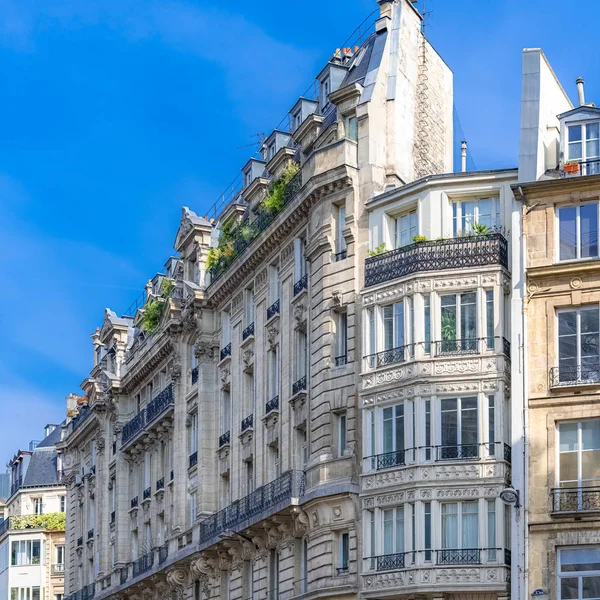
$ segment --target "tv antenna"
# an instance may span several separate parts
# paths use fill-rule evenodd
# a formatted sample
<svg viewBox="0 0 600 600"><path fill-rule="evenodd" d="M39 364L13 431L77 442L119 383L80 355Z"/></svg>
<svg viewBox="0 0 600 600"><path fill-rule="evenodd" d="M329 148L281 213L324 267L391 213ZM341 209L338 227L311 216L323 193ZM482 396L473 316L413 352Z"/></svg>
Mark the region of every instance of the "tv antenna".
<svg viewBox="0 0 600 600"><path fill-rule="evenodd" d="M428 11L426 7L427 5L427 0L422 0L421 13L422 17L421 26L421 32L424 37L426 34L426 28L429 22L429 17L432 15L433 11L431 10Z"/></svg>
<svg viewBox="0 0 600 600"><path fill-rule="evenodd" d="M237 150L243 149L256 146L258 145L262 145L266 139L264 132L260 132L255 134L249 137L254 137L258 138L257 141L244 145L237 147Z"/></svg>

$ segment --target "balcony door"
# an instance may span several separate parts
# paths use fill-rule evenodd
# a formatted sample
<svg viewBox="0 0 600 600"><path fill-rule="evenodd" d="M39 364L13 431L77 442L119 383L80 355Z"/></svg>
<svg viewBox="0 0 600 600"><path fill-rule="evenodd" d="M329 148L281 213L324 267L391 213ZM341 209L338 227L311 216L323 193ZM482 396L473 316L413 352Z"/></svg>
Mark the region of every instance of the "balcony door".
<svg viewBox="0 0 600 600"><path fill-rule="evenodd" d="M384 408L382 412L383 438L383 454L378 457L377 469L405 464L405 441L404 418L404 405L400 404L392 407Z"/></svg>
<svg viewBox="0 0 600 600"><path fill-rule="evenodd" d="M383 510L383 554L388 556L391 555L403 554L405 549L404 544L404 511L403 507L398 507L393 509Z"/></svg>
<svg viewBox="0 0 600 600"><path fill-rule="evenodd" d="M564 383L574 383L597 382L600 378L600 350L599 346L600 314L598 307L594 306L577 310L566 310L558 312L558 342L559 382Z"/></svg>
<svg viewBox="0 0 600 600"><path fill-rule="evenodd" d="M400 248L413 243L413 239L418 233L418 219L417 210L413 210L400 216L395 219L395 247Z"/></svg>
<svg viewBox="0 0 600 600"><path fill-rule="evenodd" d="M463 502L461 503L442 503L442 549L438 555L438 564L479 564L479 559L478 502Z"/></svg>
<svg viewBox="0 0 600 600"><path fill-rule="evenodd" d="M441 399L441 445L438 449L438 459L442 460L455 459L469 459L478 457L478 413L476 397Z"/></svg>
<svg viewBox="0 0 600 600"><path fill-rule="evenodd" d="M440 349L441 353L471 353L477 351L477 296L475 291L461 294L450 294L441 296L441 332L442 340Z"/></svg>

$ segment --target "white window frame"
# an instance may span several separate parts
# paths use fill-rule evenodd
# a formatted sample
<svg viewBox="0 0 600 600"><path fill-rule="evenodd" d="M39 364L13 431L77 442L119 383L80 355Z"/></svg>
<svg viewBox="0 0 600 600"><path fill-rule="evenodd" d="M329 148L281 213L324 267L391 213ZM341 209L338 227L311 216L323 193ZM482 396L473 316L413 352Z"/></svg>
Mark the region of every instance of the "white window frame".
<svg viewBox="0 0 600 600"><path fill-rule="evenodd" d="M441 550L454 550L479 549L481 546L481 527L479 521L480 516L479 501L445 502L440 503L440 544ZM444 512L444 506L457 505L457 530L456 534L457 542L457 548L448 548L444 547L444 528L443 524ZM476 513L477 517L476 521L477 525L477 541L474 547L464 545L463 529L462 524L464 513L462 508L467 505L476 507Z"/></svg>
<svg viewBox="0 0 600 600"><path fill-rule="evenodd" d="M578 547L563 547L557 549L557 558L556 579L557 587L556 596L558 600L563 600L561 593L561 583L562 579L578 579L578 589L577 600L582 600L584 597L582 591L583 578L593 577L594 578L600 578L600 570L578 571L568 571L565 573L562 572L562 567L563 563L562 556L563 552L576 551L582 551L586 549L596 551L600 553L600 548L597 546L589 546L583 545Z"/></svg>
<svg viewBox="0 0 600 600"><path fill-rule="evenodd" d="M588 120L577 122L567 123L565 127L565 144L566 155L565 162L575 162L584 163L591 160L600 160L600 151L599 155L587 156L587 142L598 140L600 146L600 140L596 137L587 139L588 127L591 125L595 125L598 129L599 135L600 137L600 120ZM579 141L570 142L569 139L570 130L577 127L581 127L581 137ZM571 146L579 144L581 148L581 156L579 157L571 158Z"/></svg>
<svg viewBox="0 0 600 600"><path fill-rule="evenodd" d="M596 232L600 238L600 202L596 201L591 202L584 202L577 205L557 205L555 208L555 234L556 238L555 251L555 261L563 263L567 262L597 260L600 256L600 239L596 241L597 252L595 256L581 257L581 228L580 215L581 207L586 206L595 205L598 219L596 226ZM576 239L575 244L576 254L576 258L568 258L562 259L560 255L561 238L560 223L560 214L563 209L572 209L576 209Z"/></svg>
<svg viewBox="0 0 600 600"><path fill-rule="evenodd" d="M406 550L406 542L405 538L407 529L406 516L406 512L403 505L394 507L385 507L380 510L380 524L381 538L379 552L383 555L403 554ZM391 552L387 552L385 546L385 537L386 513L391 513L392 517L390 521L392 528L392 544L393 548ZM398 539L398 524L400 521L402 525L400 539ZM398 547L398 540L401 544L401 548ZM401 519L397 518L401 512Z"/></svg>
<svg viewBox="0 0 600 600"><path fill-rule="evenodd" d="M463 198L459 200L452 200L452 212L453 236L458 236L462 234L468 233L472 230L469 227L480 222L480 207L479 203L483 201L491 201L494 210L491 215L491 225L490 230L492 231L502 226L501 204L499 197L493 196L487 197L479 196L471 198ZM465 203L474 203L472 221L465 222L463 227L463 218L465 218L463 211Z"/></svg>
<svg viewBox="0 0 600 600"><path fill-rule="evenodd" d="M419 235L419 219L418 208L413 208L394 217L394 248L400 248L414 243L414 237ZM402 244L401 241L402 233L406 231L408 234L408 239L406 240L406 244ZM403 220L408 218L408 228L403 228Z"/></svg>
<svg viewBox="0 0 600 600"><path fill-rule="evenodd" d="M582 459L584 452L594 450L592 449L584 450L582 433L583 429L582 425L585 423L597 423L600 427L600 419L596 418L589 418L573 421L565 421L557 423L556 430L557 439L556 448L556 487L565 490L588 487L600 487L600 477L598 480L582 479ZM560 448L561 444L561 427L572 424L577 424L577 456L577 480L566 480L561 486L560 457L563 453ZM569 487L569 484L576 484L576 487ZM593 481L597 481L596 485L590 485ZM565 454L573 452L564 452Z"/></svg>

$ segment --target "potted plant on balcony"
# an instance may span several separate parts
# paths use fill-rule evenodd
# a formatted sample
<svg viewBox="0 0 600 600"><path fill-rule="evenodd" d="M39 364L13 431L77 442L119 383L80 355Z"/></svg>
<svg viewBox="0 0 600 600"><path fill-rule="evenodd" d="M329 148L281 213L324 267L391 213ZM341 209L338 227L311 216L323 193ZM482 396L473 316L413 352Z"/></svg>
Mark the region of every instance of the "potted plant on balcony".
<svg viewBox="0 0 600 600"><path fill-rule="evenodd" d="M568 161L563 164L563 170L566 174L573 175L577 174L579 171L580 166L578 161Z"/></svg>
<svg viewBox="0 0 600 600"><path fill-rule="evenodd" d="M372 257L377 256L386 252L387 251L386 247L385 242L383 242L380 244L372 250L369 250L369 256Z"/></svg>
<svg viewBox="0 0 600 600"><path fill-rule="evenodd" d="M420 243L428 241L426 236L422 235L416 235L413 237L413 241L416 243Z"/></svg>

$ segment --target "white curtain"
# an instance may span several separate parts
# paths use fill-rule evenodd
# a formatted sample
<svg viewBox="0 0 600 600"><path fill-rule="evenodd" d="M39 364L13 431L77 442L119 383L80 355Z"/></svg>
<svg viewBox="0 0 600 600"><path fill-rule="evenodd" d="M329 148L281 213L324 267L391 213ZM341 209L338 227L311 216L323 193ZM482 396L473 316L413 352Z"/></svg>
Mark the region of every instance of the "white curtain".
<svg viewBox="0 0 600 600"><path fill-rule="evenodd" d="M442 504L442 547L445 549L454 549L458 547L458 504Z"/></svg>
<svg viewBox="0 0 600 600"><path fill-rule="evenodd" d="M462 529L461 533L462 537L462 548L478 548L478 516L477 503L472 502L462 504Z"/></svg>

